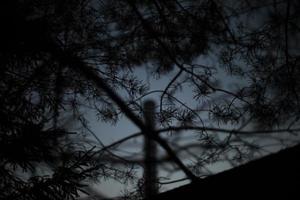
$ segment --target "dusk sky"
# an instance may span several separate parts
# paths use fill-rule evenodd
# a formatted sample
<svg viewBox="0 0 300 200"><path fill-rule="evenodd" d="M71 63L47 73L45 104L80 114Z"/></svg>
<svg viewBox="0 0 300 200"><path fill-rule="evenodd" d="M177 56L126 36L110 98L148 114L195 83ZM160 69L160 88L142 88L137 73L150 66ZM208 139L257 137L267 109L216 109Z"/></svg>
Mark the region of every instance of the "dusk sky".
<svg viewBox="0 0 300 200"><path fill-rule="evenodd" d="M114 124L97 121L97 117L90 112L86 112L91 128L104 145L109 145L129 135L139 132L139 129L129 120L123 115L118 122ZM94 185L93 189L108 197L114 197L118 196L127 189L134 187L130 184L125 185L114 180L105 180L98 185ZM131 157L140 159L143 155L143 137L139 136L124 143L114 151L119 155L127 156L134 155ZM144 68L136 70L135 74L142 80L150 86L149 92L164 89L176 72L174 72L169 74L169 75L159 79L155 79L147 74L147 70ZM285 135L274 135L274 141L268 136L265 138L260 136L257 138L252 139L249 136L249 141L253 141L258 140L255 143L259 145L264 146L265 150L262 154L255 156L258 158L273 152L278 151L281 147L277 140L279 137L285 138ZM218 77L219 77L219 84L224 88L229 89L233 89L241 86L245 80L241 80L228 76L220 69ZM178 99L187 105L192 107L196 105L193 96L192 89L187 86L183 88L181 92L177 96ZM228 161L221 161L207 166L207 174L212 173L213 174L228 169L232 167ZM181 140L176 140L180 146L185 144L192 143L195 138L193 131L185 131L178 134L180 139ZM176 182L172 184L163 185L160 191L166 191L178 186L187 184L191 181L186 180L184 181ZM169 177L168 181L185 178L185 174L180 171ZM150 99L155 100L158 104L159 100L159 93L154 93L142 99L141 104L146 100ZM203 122L210 126L233 128L235 126L228 126L217 125L213 123L208 118ZM221 102L226 99L229 95L220 94L215 100ZM286 141L289 144L294 144L295 141L298 140L298 136ZM165 177L167 174L163 169L159 170L161 177ZM194 160L187 157L185 161L187 165ZM143 170L139 166L137 172L141 177ZM204 60L207 64L214 65L213 61ZM203 107L209 106L209 102L203 102ZM251 125L246 130L252 130ZM160 152L164 152L161 148ZM196 152L200 151L196 149Z"/></svg>
<svg viewBox="0 0 300 200"><path fill-rule="evenodd" d="M185 184L192 185L201 181L216 173L239 166L282 149L300 143L300 131L300 3L296 0L225 0L180 0L176 1L94 0L7 0L0 4L0 42L0 199L32 200L39 199L88 199L90 193L102 198L124 197L128 200L153 199L161 193Z"/></svg>

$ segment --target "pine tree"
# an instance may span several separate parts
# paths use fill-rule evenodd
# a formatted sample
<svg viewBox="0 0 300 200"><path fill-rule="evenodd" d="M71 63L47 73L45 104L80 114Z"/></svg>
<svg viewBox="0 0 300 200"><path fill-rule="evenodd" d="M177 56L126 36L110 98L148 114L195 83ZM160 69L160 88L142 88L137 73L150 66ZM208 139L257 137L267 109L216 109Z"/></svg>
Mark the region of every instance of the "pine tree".
<svg viewBox="0 0 300 200"><path fill-rule="evenodd" d="M295 0L240 1L200 0L165 1L151 0L138 1L134 0L109 1L105 0L5 0L0 3L0 68L0 199L73 199L85 192L86 185L104 178L114 178L123 182L134 177L131 172L132 163L110 151L113 147L136 136L149 134L146 124L141 120L143 111L141 101L156 93L159 99L155 115L157 123L155 133L151 138L167 153L158 159L161 166L170 161L177 165L169 173L182 169L188 179L195 181L206 175L205 170L208 165L225 160L234 166L262 152L257 141L264 141L261 135L271 140L276 132L280 142L299 132L299 48L299 2ZM123 114L140 129L141 134L136 134L106 147L86 139L91 130L81 110L92 109L102 121L116 123ZM135 72L144 67L151 79L171 78L162 90L151 90L151 84L141 79ZM194 131L198 136L183 147L178 143L182 138L172 137L184 131ZM189 103L183 101L178 97L188 89L192 97ZM78 124L81 129L75 130L63 123L69 119ZM187 165L184 161L185 156L192 157L193 165ZM165 132L170 133L171 137L161 137ZM225 82L231 82L234 87L226 86ZM113 162L122 163L117 167ZM296 137L291 139L295 143Z"/></svg>

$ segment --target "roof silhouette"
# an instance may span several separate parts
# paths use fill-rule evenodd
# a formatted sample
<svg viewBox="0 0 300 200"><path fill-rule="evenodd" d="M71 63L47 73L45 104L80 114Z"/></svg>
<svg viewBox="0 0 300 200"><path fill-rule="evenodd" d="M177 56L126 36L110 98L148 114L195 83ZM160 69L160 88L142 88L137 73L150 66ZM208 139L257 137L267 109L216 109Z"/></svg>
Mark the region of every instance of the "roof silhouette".
<svg viewBox="0 0 300 200"><path fill-rule="evenodd" d="M201 199L229 198L240 199L256 198L260 199L263 197L270 199L274 198L278 199L295 199L295 195L299 196L300 192L300 164L299 160L300 152L300 145L295 146L247 163L220 173L210 176L197 182L182 186L166 192L159 194L155 197L155 200L163 200L184 199L188 200Z"/></svg>

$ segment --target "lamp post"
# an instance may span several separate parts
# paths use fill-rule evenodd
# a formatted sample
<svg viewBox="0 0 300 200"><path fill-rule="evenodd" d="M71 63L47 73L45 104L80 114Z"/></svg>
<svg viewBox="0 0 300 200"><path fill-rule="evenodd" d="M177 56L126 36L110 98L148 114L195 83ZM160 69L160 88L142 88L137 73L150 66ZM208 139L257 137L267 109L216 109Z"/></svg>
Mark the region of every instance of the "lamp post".
<svg viewBox="0 0 300 200"><path fill-rule="evenodd" d="M156 142L153 140L155 127L155 105L154 101L150 100L147 100L144 104L144 116L145 124L147 127L148 131L144 135L144 181L145 179L144 186L144 194L145 199L152 199L150 198L157 194L157 189L158 191L157 184L157 164L156 155L157 151Z"/></svg>

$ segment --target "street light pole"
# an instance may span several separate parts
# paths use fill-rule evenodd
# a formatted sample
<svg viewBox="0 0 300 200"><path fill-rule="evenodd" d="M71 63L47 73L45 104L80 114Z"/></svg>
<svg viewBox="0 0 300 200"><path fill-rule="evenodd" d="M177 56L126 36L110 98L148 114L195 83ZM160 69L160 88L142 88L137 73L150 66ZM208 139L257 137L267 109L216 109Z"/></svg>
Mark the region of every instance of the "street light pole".
<svg viewBox="0 0 300 200"><path fill-rule="evenodd" d="M154 129L155 131L155 105L154 101L150 100L149 100L144 103L144 116L145 124L148 130L144 135L144 181L145 179L144 186L144 191L145 199L152 199L150 198L157 194L158 190L157 185L157 158L156 160L157 148L156 143L153 139L153 135L150 134L155 134Z"/></svg>

